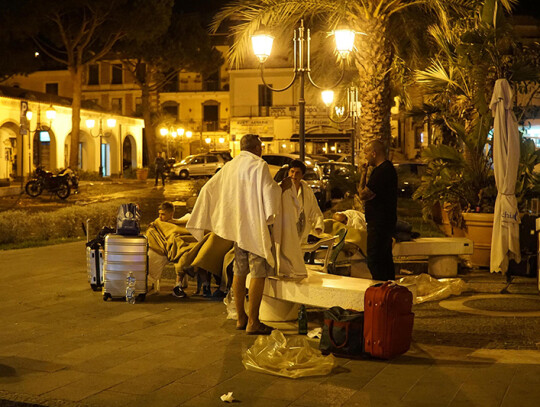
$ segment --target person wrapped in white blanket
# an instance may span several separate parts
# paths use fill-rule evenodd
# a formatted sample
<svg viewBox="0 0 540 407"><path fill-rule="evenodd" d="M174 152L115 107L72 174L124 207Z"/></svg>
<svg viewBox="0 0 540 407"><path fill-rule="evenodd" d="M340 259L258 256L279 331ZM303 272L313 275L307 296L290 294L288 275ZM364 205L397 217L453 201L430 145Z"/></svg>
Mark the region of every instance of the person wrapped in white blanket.
<svg viewBox="0 0 540 407"><path fill-rule="evenodd" d="M323 215L316 198L310 186L302 179L306 172L306 166L301 160L293 160L289 165L288 175L292 182L297 192L299 207L299 218L297 224L297 228L302 244L307 243L309 234L319 235L323 232L324 226L324 220Z"/></svg>
<svg viewBox="0 0 540 407"><path fill-rule="evenodd" d="M222 238L234 242L235 255L233 289L238 317L236 327L252 335L268 335L274 329L260 322L259 311L266 277L273 275L276 264L273 251L274 246L269 226L273 224L280 212L282 191L290 188L292 184L290 180L282 183L281 188L272 178L267 164L262 158L262 143L257 135L247 134L240 141L241 152L206 183L200 193L186 227L198 241L203 238L205 230L211 231ZM249 311L245 312L244 305L247 273L251 273Z"/></svg>

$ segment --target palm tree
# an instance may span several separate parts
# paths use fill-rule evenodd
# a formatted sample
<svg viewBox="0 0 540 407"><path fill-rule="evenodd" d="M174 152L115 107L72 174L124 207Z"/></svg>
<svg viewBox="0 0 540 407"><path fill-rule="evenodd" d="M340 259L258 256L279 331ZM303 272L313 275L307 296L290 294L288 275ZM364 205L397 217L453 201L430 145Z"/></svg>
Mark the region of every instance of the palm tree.
<svg viewBox="0 0 540 407"><path fill-rule="evenodd" d="M447 26L432 26L429 31L438 51L427 68L416 72L416 78L428 102L422 109L434 113L443 130L450 130L455 137L452 145L431 145L422 153L428 164L427 174L413 197L421 199L427 216L435 202L444 200L449 206L454 225L462 226L461 211L478 210L485 212L492 212L496 194L489 138L493 120L489 105L495 82L498 78L505 78L525 90L533 84L538 92L540 81L537 53L524 51L514 37L512 26L504 19L517 0L481 0L469 17L453 21ZM528 161L535 165L538 155L529 151L528 143L522 143L522 160L516 193L523 201L537 186L537 182L530 173Z"/></svg>
<svg viewBox="0 0 540 407"><path fill-rule="evenodd" d="M274 34L278 37L297 25L298 21L303 18L313 24L324 24L324 29L331 30L342 24L346 24L355 31L365 33L354 55L354 63L358 77L357 81L362 107L362 114L359 120L359 133L365 142L378 138L390 141L391 76L399 37L411 32L399 17L414 8L419 9L431 19L435 18L443 24L447 24L447 15L469 9L477 0L234 0L223 8L215 17L211 27L214 33L225 20L233 20L232 31L234 42L229 55L232 66L238 66L243 63L246 54L250 47L250 37L261 27L265 26L272 29ZM405 24L414 25L419 21L410 21Z"/></svg>

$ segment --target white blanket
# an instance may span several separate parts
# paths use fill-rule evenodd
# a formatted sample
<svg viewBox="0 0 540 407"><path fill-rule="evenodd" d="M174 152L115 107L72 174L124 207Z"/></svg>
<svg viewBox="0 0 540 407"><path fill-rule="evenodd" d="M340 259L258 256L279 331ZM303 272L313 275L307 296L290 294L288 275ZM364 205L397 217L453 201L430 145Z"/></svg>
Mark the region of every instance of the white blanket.
<svg viewBox="0 0 540 407"><path fill-rule="evenodd" d="M276 244L276 251L279 255L277 260L278 264L277 273L280 276L292 278L303 278L307 277L307 270L303 259L303 255L296 225L301 210L294 185L283 192L281 197L282 209L276 218L274 226L274 236Z"/></svg>
<svg viewBox="0 0 540 407"><path fill-rule="evenodd" d="M266 162L259 157L247 151L242 151L239 155L229 162L205 184L200 193L186 227L197 240L202 240L205 230L213 232L223 238L237 243L240 248L265 258L271 267L275 267L275 261L272 252L272 242L268 225L273 224L274 220L280 209L281 190L277 183L273 180Z"/></svg>
<svg viewBox="0 0 540 407"><path fill-rule="evenodd" d="M298 190L298 197L303 203L303 207L306 219L306 224L301 237L301 243L307 243L308 235L313 232L318 228L324 231L324 220L322 212L318 204L317 199L308 183L301 179L301 192ZM302 206L301 202L299 206Z"/></svg>

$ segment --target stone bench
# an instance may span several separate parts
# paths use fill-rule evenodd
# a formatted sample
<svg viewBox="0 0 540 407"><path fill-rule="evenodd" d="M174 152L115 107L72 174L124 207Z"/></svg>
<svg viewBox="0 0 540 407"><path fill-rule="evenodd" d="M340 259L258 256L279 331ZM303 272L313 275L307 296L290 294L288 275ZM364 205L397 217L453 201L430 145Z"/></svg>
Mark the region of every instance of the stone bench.
<svg viewBox="0 0 540 407"><path fill-rule="evenodd" d="M364 295L367 288L381 282L376 280L342 276L324 273L321 266L307 265L308 277L301 280L296 280L271 277L266 280L260 311L261 320L272 321L288 321L296 319L298 310L300 304L316 307L327 308L338 306L347 309L352 309L363 312L364 306ZM414 299L416 296L416 286L407 286L413 294Z"/></svg>
<svg viewBox="0 0 540 407"><path fill-rule="evenodd" d="M428 268L429 274L435 277L457 277L459 257L461 255L471 255L473 252L473 242L469 239L465 238L447 237L435 237L433 238L418 238L412 241L401 242L394 245L393 252L394 258L399 257L428 257Z"/></svg>

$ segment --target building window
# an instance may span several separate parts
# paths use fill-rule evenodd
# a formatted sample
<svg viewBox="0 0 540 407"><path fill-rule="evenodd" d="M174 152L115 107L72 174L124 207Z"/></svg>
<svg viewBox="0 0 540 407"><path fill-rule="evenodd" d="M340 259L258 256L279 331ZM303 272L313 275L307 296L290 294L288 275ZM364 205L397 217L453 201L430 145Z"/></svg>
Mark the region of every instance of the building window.
<svg viewBox="0 0 540 407"><path fill-rule="evenodd" d="M212 103L203 105L203 113L204 131L217 131L219 128L219 105L214 102L210 102Z"/></svg>
<svg viewBox="0 0 540 407"><path fill-rule="evenodd" d="M179 107L178 103L174 102L166 102L162 104L162 110L165 115L168 115L173 117L178 119Z"/></svg>
<svg viewBox="0 0 540 407"><path fill-rule="evenodd" d="M46 89L45 91L47 94L58 95L58 83L46 83L45 87Z"/></svg>
<svg viewBox="0 0 540 407"><path fill-rule="evenodd" d="M113 64L112 67L112 84L122 84L123 82L123 75L122 64Z"/></svg>
<svg viewBox="0 0 540 407"><path fill-rule="evenodd" d="M258 94L259 116L268 116L270 108L273 102L272 91L265 86L267 85L258 85ZM272 86L271 84L268 86Z"/></svg>
<svg viewBox="0 0 540 407"><path fill-rule="evenodd" d="M88 69L88 85L99 85L99 65L97 64L91 64Z"/></svg>
<svg viewBox="0 0 540 407"><path fill-rule="evenodd" d="M140 97L136 97L135 100L135 115L138 116L142 116L142 98Z"/></svg>
<svg viewBox="0 0 540 407"><path fill-rule="evenodd" d="M82 142L79 142L78 147L78 168L81 169L83 168L83 151L84 147Z"/></svg>
<svg viewBox="0 0 540 407"><path fill-rule="evenodd" d="M116 113L121 114L122 114L122 98L112 98L111 101L111 110Z"/></svg>
<svg viewBox="0 0 540 407"><path fill-rule="evenodd" d="M203 91L218 91L219 89L219 73L218 71L210 75L204 77L203 86Z"/></svg>
<svg viewBox="0 0 540 407"><path fill-rule="evenodd" d="M421 148L424 142L424 136L423 127L416 127L415 130L415 148L417 149Z"/></svg>

